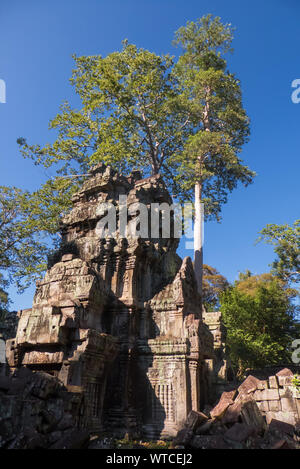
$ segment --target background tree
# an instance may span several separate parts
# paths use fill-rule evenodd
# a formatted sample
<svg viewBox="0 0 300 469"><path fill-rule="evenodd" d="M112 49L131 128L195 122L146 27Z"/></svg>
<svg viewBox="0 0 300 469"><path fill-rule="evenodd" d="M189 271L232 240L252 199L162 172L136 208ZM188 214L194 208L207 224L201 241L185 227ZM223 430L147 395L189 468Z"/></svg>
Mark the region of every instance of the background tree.
<svg viewBox="0 0 300 469"><path fill-rule="evenodd" d="M216 269L206 264L203 264L203 302L204 306L207 311L215 311L219 309L220 304L219 300L220 294L226 290L229 286L229 283L226 278L219 273Z"/></svg>
<svg viewBox="0 0 300 469"><path fill-rule="evenodd" d="M4 319L7 312L7 310L9 303L8 293L4 290L7 288L8 284L7 280L6 282L2 274L0 272L0 322Z"/></svg>
<svg viewBox="0 0 300 469"><path fill-rule="evenodd" d="M231 44L233 37L233 30L230 24L223 24L219 17L214 18L208 14L196 22L188 22L186 26L181 28L176 32L175 43L181 46L184 52L179 59L175 71L181 87L180 104L185 109L187 117L190 123L190 134L184 146L184 150L178 157L180 164L180 171L177 177L183 189L189 191L194 188L195 198L195 257L194 264L200 295L202 288L202 269L203 261L201 204L203 203L207 214L211 217L219 218L222 204L227 202L228 193L232 191L240 181L245 186L252 182L254 174L248 167L243 165L241 160L238 156L249 135L249 120L242 104L240 81L227 71L227 65L224 55L231 50Z"/></svg>
<svg viewBox="0 0 300 469"><path fill-rule="evenodd" d="M278 258L273 263L273 271L278 277L293 283L299 283L300 279L300 219L294 222L292 226L285 224L284 225L268 224L260 233L259 241L263 241L274 246L274 250Z"/></svg>
<svg viewBox="0 0 300 469"><path fill-rule="evenodd" d="M46 269L45 258L48 251L46 244L40 234L37 234L32 211L31 200L31 195L16 188L12 187L0 186L0 300L4 305L7 304L7 296L5 292L10 280L14 279L20 291L26 287Z"/></svg>
<svg viewBox="0 0 300 469"><path fill-rule="evenodd" d="M271 274L249 275L249 270L245 275L241 275L239 280L222 294L220 300L223 319L227 329L227 345L231 361L238 375L242 376L247 368L257 368L280 363L285 364L291 362L291 345L295 332L294 321L295 307L292 300L295 293L288 289L284 282Z"/></svg>

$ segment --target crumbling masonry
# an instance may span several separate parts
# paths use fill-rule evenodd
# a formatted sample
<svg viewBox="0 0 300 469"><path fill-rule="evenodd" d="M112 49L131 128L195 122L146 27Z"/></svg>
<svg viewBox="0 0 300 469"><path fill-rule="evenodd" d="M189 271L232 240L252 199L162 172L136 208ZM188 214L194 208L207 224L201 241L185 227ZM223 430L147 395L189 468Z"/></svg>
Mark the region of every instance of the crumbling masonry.
<svg viewBox="0 0 300 469"><path fill-rule="evenodd" d="M54 256L44 279L38 283L32 309L21 311L16 338L7 341L7 359L11 369L27 367L35 371L43 371L59 378L69 390L83 392L83 402L78 419L78 425L93 432L105 429L118 435L139 434L149 438L170 437L175 435L191 410L200 410L209 399L214 356L213 337L208 328L203 322L192 263L189 257L182 261L176 253L178 238L122 238L117 230L111 239L102 239L97 228L102 215L98 205L110 201L116 208L119 217L119 195L127 195L128 206L141 202L149 207L151 203L172 203L160 177L142 178L137 172L127 178L100 164L94 168L80 191L73 198L73 209L63 219L61 228L62 242L61 248ZM129 216L129 223L136 223L136 215Z"/></svg>

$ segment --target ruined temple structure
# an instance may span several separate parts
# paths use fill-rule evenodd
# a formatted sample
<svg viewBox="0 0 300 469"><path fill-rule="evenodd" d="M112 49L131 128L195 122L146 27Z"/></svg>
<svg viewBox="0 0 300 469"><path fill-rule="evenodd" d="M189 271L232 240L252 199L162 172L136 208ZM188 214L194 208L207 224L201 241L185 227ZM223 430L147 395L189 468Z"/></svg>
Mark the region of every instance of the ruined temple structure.
<svg viewBox="0 0 300 469"><path fill-rule="evenodd" d="M149 207L151 203L171 203L171 199L159 176L142 179L137 171L127 178L100 164L92 169L80 192L73 196L73 209L61 221L62 246L51 261L44 279L38 282L32 309L20 311L16 338L7 341L7 359L11 370L25 366L35 371L42 371L58 377L70 391L83 393L83 403L77 424L94 432L105 430L117 435L138 434L147 438L170 437L175 435L191 410L201 410L210 398L209 368L214 357L213 336L203 322L191 258L180 259L176 252L179 240L173 237L163 238L121 237L117 227L111 238L100 237L99 225L104 215L98 206L107 201L116 207L117 219L120 215L119 195L126 195L128 207L141 202ZM137 222L137 214L128 216L128 225Z"/></svg>
<svg viewBox="0 0 300 469"><path fill-rule="evenodd" d="M212 402L220 397L223 392L231 388L236 382L235 375L226 351L226 345L227 331L222 318L222 314L220 311L216 312L208 312L204 311L202 314L203 320L208 327L213 336L214 342L214 358L208 361L207 364L209 369L210 387L210 401Z"/></svg>

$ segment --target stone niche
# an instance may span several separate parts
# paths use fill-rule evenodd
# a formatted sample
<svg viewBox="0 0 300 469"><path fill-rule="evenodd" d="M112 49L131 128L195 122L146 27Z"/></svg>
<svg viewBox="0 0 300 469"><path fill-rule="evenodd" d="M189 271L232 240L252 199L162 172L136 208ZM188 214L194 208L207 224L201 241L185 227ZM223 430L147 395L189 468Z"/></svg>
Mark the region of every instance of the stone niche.
<svg viewBox="0 0 300 469"><path fill-rule="evenodd" d="M192 262L188 257L182 261L176 253L179 240L173 236L162 238L121 236L117 226L110 237L100 236L99 224L105 215L99 208L103 202L112 204L116 209L117 220L122 216L119 196L127 196L127 208L131 207L128 224L137 223L138 212L134 213L135 204L144 203L149 209L152 203L171 204L172 200L159 176L142 179L137 171L129 177L125 177L100 164L92 169L82 188L73 198L73 208L61 221L62 246L49 261L49 267L44 279L38 282L32 309L21 311L16 338L7 341L7 359L12 370L24 366L36 371L41 370L57 377L73 392L75 388L83 393L83 406L80 412L79 425L93 432L105 430L117 435L136 434L147 438L170 437L175 435L191 410L200 410L209 400L211 392L208 365L214 358L213 336L203 322ZM175 220L171 214L171 226Z"/></svg>

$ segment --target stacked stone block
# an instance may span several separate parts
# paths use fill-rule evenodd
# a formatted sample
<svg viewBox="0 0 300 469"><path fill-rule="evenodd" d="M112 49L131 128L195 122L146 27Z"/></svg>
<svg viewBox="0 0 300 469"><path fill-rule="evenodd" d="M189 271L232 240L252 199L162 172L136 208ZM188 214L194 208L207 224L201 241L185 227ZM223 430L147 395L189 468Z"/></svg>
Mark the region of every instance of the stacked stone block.
<svg viewBox="0 0 300 469"><path fill-rule="evenodd" d="M78 425L93 431L107 430L121 436L127 433L153 438L174 436L191 410L198 410L207 402L210 392L206 363L214 358L213 337L203 320L192 262L188 257L182 261L176 253L179 240L172 232L174 218L171 214L171 235L152 239L150 229L148 237L121 236L118 225L109 236L102 231L101 224L107 212L101 208L106 202L115 208L116 220L120 220L121 214L120 196L127 196L127 209L131 208L127 227L135 225L139 217L133 210L141 202L149 211L150 220L151 203L171 205L172 201L159 175L144 179L136 172L129 177L123 176L101 164L92 169L81 190L73 196L73 208L61 221L62 245L49 261L49 268L43 280L38 282L32 309L21 311L16 337L7 342L7 359L12 370L26 366L33 371L43 371L56 377L68 387L78 386L82 389L84 403Z"/></svg>

